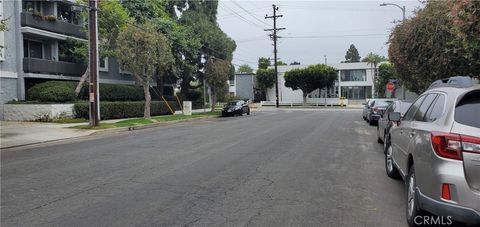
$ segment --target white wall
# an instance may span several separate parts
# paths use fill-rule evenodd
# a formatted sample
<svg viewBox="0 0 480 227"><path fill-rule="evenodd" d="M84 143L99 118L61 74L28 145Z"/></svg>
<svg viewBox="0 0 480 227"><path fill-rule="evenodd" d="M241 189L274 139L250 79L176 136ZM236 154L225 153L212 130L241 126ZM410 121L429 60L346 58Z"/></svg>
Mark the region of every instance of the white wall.
<svg viewBox="0 0 480 227"><path fill-rule="evenodd" d="M34 121L38 119L47 115L51 119L56 119L60 117L73 117L73 104L3 104L3 110L4 120L15 121Z"/></svg>

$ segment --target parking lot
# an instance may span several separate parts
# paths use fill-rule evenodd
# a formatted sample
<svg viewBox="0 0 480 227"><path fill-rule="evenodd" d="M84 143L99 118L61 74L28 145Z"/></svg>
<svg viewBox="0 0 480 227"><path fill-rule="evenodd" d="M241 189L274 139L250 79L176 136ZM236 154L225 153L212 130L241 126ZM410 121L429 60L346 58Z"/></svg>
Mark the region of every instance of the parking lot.
<svg viewBox="0 0 480 227"><path fill-rule="evenodd" d="M15 225L24 226L36 225L77 226L108 225L112 226L151 225L198 226L266 226L405 226L405 190L403 182L388 178L385 173L382 145L377 143L375 127L368 126L361 116L361 110L307 110L271 109L253 112L250 116L211 119L84 139L3 152L1 161L2 181L1 189L2 225L9 226Z"/></svg>

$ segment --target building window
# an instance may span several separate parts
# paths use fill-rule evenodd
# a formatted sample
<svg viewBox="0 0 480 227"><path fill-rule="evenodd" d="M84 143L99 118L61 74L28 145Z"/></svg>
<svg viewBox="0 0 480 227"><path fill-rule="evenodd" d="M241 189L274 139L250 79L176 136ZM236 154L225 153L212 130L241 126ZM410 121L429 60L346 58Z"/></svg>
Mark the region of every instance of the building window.
<svg viewBox="0 0 480 227"><path fill-rule="evenodd" d="M132 73L126 70L125 70L123 65L120 65L119 68L119 72L122 74L130 74L131 76Z"/></svg>
<svg viewBox="0 0 480 227"><path fill-rule="evenodd" d="M341 95L342 97L346 97L348 99L359 100L363 100L369 98L371 98L372 92L372 87L370 86L347 86L345 87L341 87Z"/></svg>
<svg viewBox="0 0 480 227"><path fill-rule="evenodd" d="M366 81L366 70L341 70L341 81Z"/></svg>
<svg viewBox="0 0 480 227"><path fill-rule="evenodd" d="M26 12L33 14L42 15L43 15L42 2L40 1L24 1L23 4L23 11Z"/></svg>
<svg viewBox="0 0 480 227"><path fill-rule="evenodd" d="M26 40L25 38L24 43L24 57L29 58L38 58L43 59L43 43L41 42L30 40Z"/></svg>
<svg viewBox="0 0 480 227"><path fill-rule="evenodd" d="M107 72L109 71L108 66L109 68L108 63L108 57L100 57L99 62L99 70L102 71Z"/></svg>

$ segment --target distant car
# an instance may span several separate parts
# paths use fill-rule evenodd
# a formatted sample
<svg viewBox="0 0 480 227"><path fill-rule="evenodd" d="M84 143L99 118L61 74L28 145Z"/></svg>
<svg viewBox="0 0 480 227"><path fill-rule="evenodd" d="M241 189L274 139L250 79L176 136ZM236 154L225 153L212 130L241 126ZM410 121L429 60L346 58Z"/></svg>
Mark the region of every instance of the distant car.
<svg viewBox="0 0 480 227"><path fill-rule="evenodd" d="M393 99L369 99L364 103L363 104L363 108L362 117L363 119L368 121L368 113L372 110L370 110L373 105L374 105L376 101L393 101Z"/></svg>
<svg viewBox="0 0 480 227"><path fill-rule="evenodd" d="M223 117L230 116L240 115L240 116L244 114L250 115L250 109L247 102L242 100L234 100L236 101L231 101L226 104L222 110L222 115Z"/></svg>
<svg viewBox="0 0 480 227"><path fill-rule="evenodd" d="M475 226L480 226L480 85L468 77L453 77L446 80L440 80L433 83L428 90L417 98L403 116L398 112L392 112L388 114L388 119L395 122L396 126L391 128L389 135L385 137L385 165L387 176L394 178L402 178L406 184L406 207L407 221L410 226L416 226L417 217L424 215L424 210L441 217L446 217Z"/></svg>
<svg viewBox="0 0 480 227"><path fill-rule="evenodd" d="M368 109L366 119L369 124L372 125L376 124L384 112L387 108L393 101L389 100L373 100L371 104L370 103L370 108Z"/></svg>
<svg viewBox="0 0 480 227"><path fill-rule="evenodd" d="M387 135L394 122L388 120L387 115L388 117L388 113L394 112L398 112L400 113L402 117L411 105L413 103L397 100L392 102L378 120L377 127L377 140L379 143L383 143L385 135Z"/></svg>

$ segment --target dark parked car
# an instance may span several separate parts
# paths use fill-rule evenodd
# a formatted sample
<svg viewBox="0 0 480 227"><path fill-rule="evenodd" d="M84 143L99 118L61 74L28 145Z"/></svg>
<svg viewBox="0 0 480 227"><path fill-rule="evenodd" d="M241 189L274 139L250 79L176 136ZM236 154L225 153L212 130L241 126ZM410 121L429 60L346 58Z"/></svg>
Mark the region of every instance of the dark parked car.
<svg viewBox="0 0 480 227"><path fill-rule="evenodd" d="M374 106L375 102L382 101L394 101L391 99L369 99L364 103L363 104L363 108L362 117L363 119L368 121L368 113L370 112L372 107Z"/></svg>
<svg viewBox="0 0 480 227"><path fill-rule="evenodd" d="M222 115L223 117L228 116L242 115L246 113L248 115L250 115L250 109L247 102L246 102L242 100L234 100L236 101L231 101L226 104L222 110Z"/></svg>
<svg viewBox="0 0 480 227"><path fill-rule="evenodd" d="M370 107L367 112L366 118L367 122L369 122L370 125L374 125L380 118L384 112L387 108L393 101L389 100L375 100L371 103Z"/></svg>
<svg viewBox="0 0 480 227"><path fill-rule="evenodd" d="M392 126L395 122L389 121L387 115L388 117L388 113L393 112L399 112L403 118L403 115L408 109L411 105L413 103L397 100L390 104L386 110L381 116L382 117L378 120L377 129L377 140L379 143L383 143L385 135L388 134L389 131Z"/></svg>

